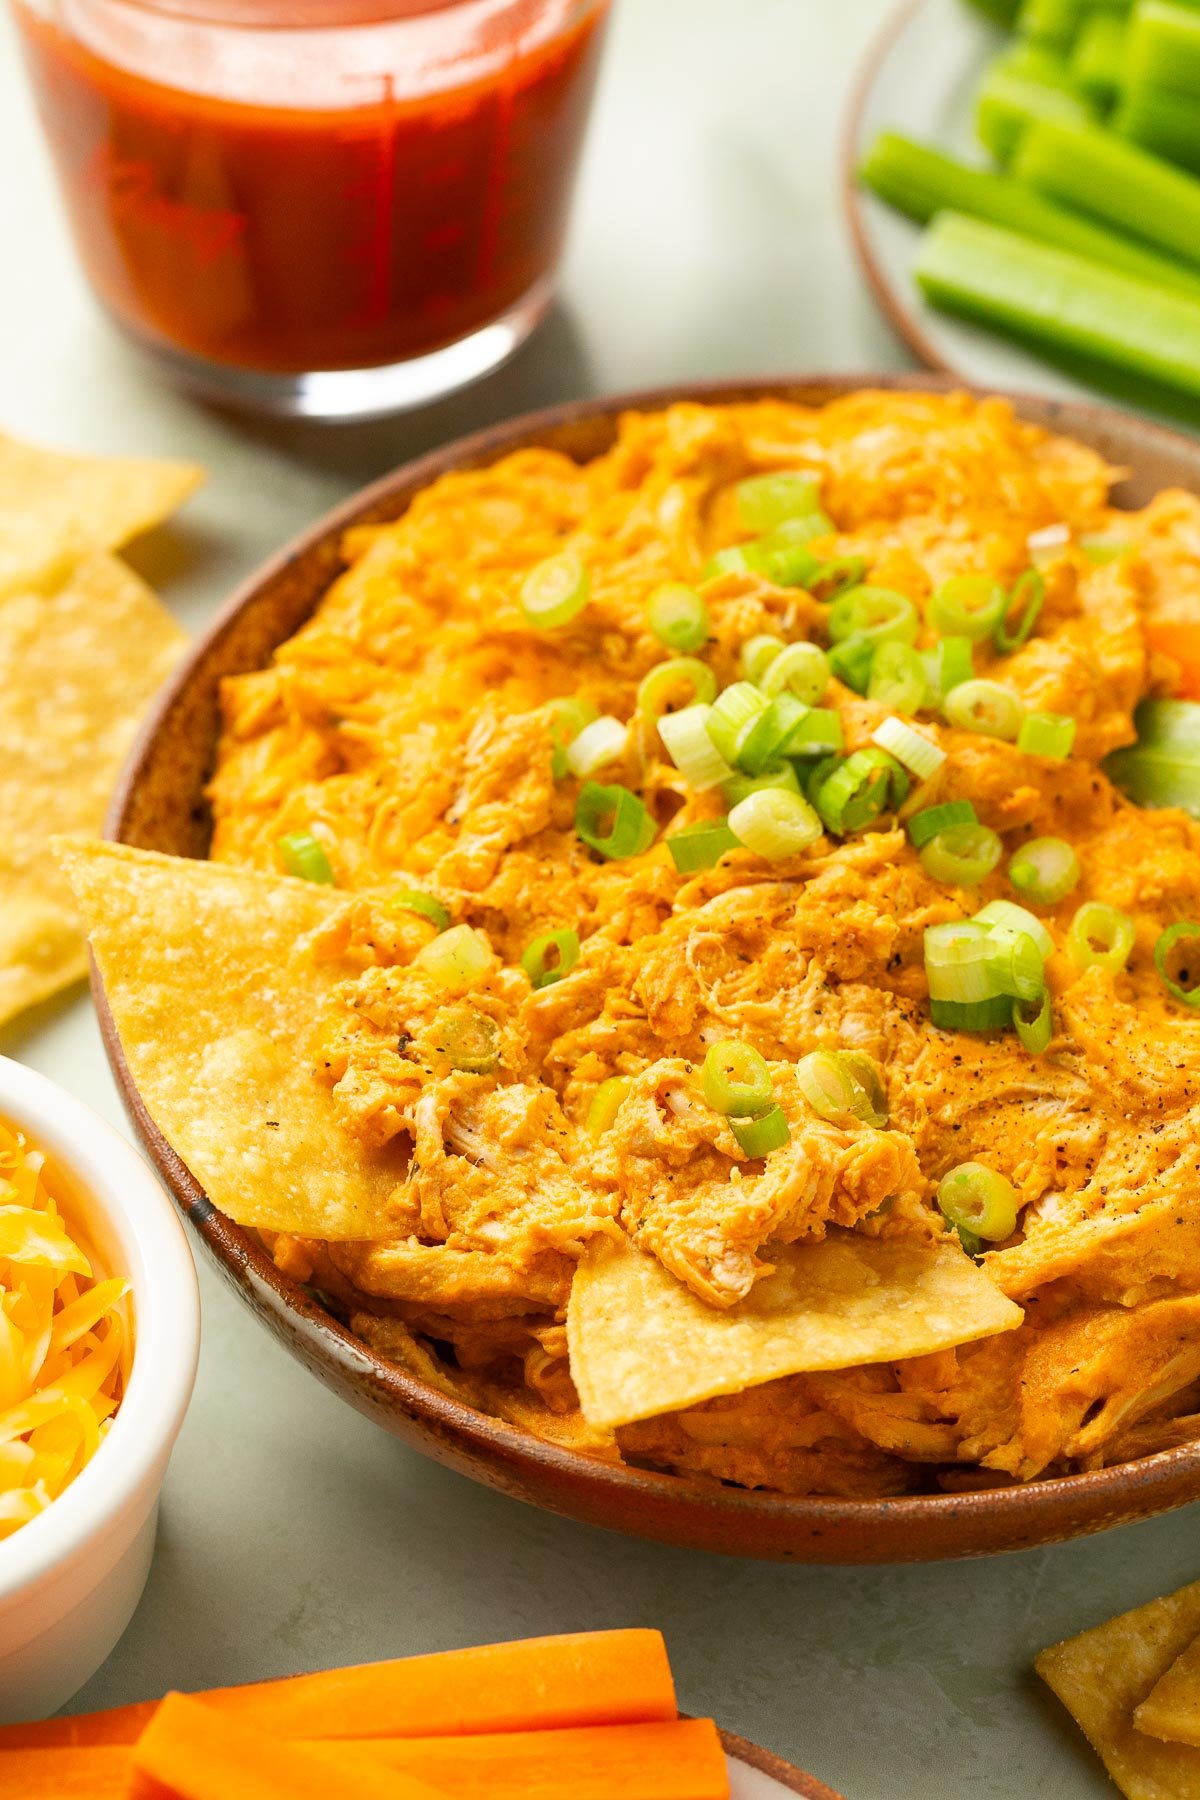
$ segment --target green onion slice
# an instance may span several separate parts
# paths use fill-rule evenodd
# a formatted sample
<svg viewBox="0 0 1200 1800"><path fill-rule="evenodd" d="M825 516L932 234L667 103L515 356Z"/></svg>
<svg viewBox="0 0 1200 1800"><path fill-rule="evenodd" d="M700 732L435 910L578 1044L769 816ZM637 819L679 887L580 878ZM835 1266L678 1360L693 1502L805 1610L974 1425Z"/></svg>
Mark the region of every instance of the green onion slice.
<svg viewBox="0 0 1200 1800"><path fill-rule="evenodd" d="M1040 1004L1032 1018L1019 1000L1014 1000L1012 1010L1012 1022L1020 1043L1027 1052L1034 1055L1041 1055L1050 1044L1053 1034L1053 1021L1051 997L1048 989L1044 989L1040 997Z"/></svg>
<svg viewBox="0 0 1200 1800"><path fill-rule="evenodd" d="M809 516L819 509L819 481L810 475L792 471L781 471L744 479L735 490L741 523L750 531L765 531L791 518Z"/></svg>
<svg viewBox="0 0 1200 1800"><path fill-rule="evenodd" d="M629 735L628 727L620 720L610 715L603 715L585 726L566 747L565 758L568 772L580 779L584 779L624 757Z"/></svg>
<svg viewBox="0 0 1200 1800"><path fill-rule="evenodd" d="M624 860L643 853L651 846L657 834L657 826L641 799L620 784L604 786L588 781L581 790L576 804L575 823L576 834L588 847L607 860Z"/></svg>
<svg viewBox="0 0 1200 1800"><path fill-rule="evenodd" d="M437 1014L435 1021L436 1038L433 1051L457 1070L480 1074L491 1073L499 1064L499 1028L494 1018L464 1006L444 1009Z"/></svg>
<svg viewBox="0 0 1200 1800"><path fill-rule="evenodd" d="M1081 874L1080 864L1072 847L1064 840L1054 837L1043 837L1029 842L1012 857L1008 869L1009 878L1015 888L1037 905L1056 905L1077 885Z"/></svg>
<svg viewBox="0 0 1200 1800"><path fill-rule="evenodd" d="M884 642L895 641L911 644L917 636L919 623L916 607L908 597L892 589L867 585L860 585L845 591L830 607L827 624L831 640L835 645L853 637L867 637L874 647Z"/></svg>
<svg viewBox="0 0 1200 1800"><path fill-rule="evenodd" d="M1067 948L1080 970L1096 964L1115 973L1125 967L1135 942L1135 928L1133 920L1115 908L1099 902L1086 902L1076 910L1068 935Z"/></svg>
<svg viewBox="0 0 1200 1800"><path fill-rule="evenodd" d="M658 722L659 737L675 765L693 790L701 792L716 786L730 777L734 771L715 748L708 729L711 707L698 703L677 713L664 715Z"/></svg>
<svg viewBox="0 0 1200 1800"><path fill-rule="evenodd" d="M753 792L733 806L728 817L729 827L741 844L754 853L770 861L780 860L800 854L822 835L822 822L808 802L799 795L772 787Z"/></svg>
<svg viewBox="0 0 1200 1800"><path fill-rule="evenodd" d="M578 964L580 957L580 942L577 932L571 929L562 929L539 935L528 945L521 958L521 964L535 990L540 990L560 980Z"/></svg>
<svg viewBox="0 0 1200 1800"><path fill-rule="evenodd" d="M1083 534L1078 540L1079 547L1093 564L1100 565L1106 564L1117 559L1133 550L1134 546L1130 540L1105 534Z"/></svg>
<svg viewBox="0 0 1200 1800"><path fill-rule="evenodd" d="M926 928L924 939L925 970L931 1002L947 1002L960 1005L994 1001L1002 992L988 966L992 949L991 934L971 921L960 921Z"/></svg>
<svg viewBox="0 0 1200 1800"><path fill-rule="evenodd" d="M520 603L528 621L538 629L553 629L568 623L580 613L586 605L590 594L590 576L581 558L573 551L564 551L540 562L526 574L520 589Z"/></svg>
<svg viewBox="0 0 1200 1800"><path fill-rule="evenodd" d="M844 733L841 715L832 709L809 707L789 735L783 753L790 758L821 756L844 749Z"/></svg>
<svg viewBox="0 0 1200 1800"><path fill-rule="evenodd" d="M557 781L563 779L569 771L567 751L570 744L586 726L597 718L597 709L590 702L574 697L567 697L554 702L554 714L551 728L552 744L552 776Z"/></svg>
<svg viewBox="0 0 1200 1800"><path fill-rule="evenodd" d="M732 807L752 793L771 787L796 794L801 792L800 782L792 762L784 761L769 767L756 777L737 772L721 783L721 794L728 807Z"/></svg>
<svg viewBox="0 0 1200 1800"><path fill-rule="evenodd" d="M451 927L423 946L414 959L414 963L442 985L454 989L465 989L475 985L491 966L492 954L485 940L470 925L460 924Z"/></svg>
<svg viewBox="0 0 1200 1800"><path fill-rule="evenodd" d="M1037 568L1028 568L1015 582L1007 598L1003 613L997 623L993 634L996 648L1002 653L1010 653L1021 647L1031 635L1045 601L1045 579ZM1010 630L1009 620L1015 616L1014 622Z"/></svg>
<svg viewBox="0 0 1200 1800"><path fill-rule="evenodd" d="M786 648L783 640L771 634L758 634L747 640L741 648L740 663L744 679L761 686L771 664Z"/></svg>
<svg viewBox="0 0 1200 1800"><path fill-rule="evenodd" d="M671 659L652 668L642 680L637 691L637 710L646 718L656 720L669 711L680 710L692 704L709 704L716 698L717 682L714 673L704 662L688 655Z"/></svg>
<svg viewBox="0 0 1200 1800"><path fill-rule="evenodd" d="M796 1067L797 1082L807 1103L820 1118L832 1123L843 1123L851 1119L880 1128L888 1122L882 1084L878 1071L867 1057L852 1053L817 1050L801 1058Z"/></svg>
<svg viewBox="0 0 1200 1800"><path fill-rule="evenodd" d="M782 1108L777 1104L759 1118L750 1119L730 1118L730 1127L740 1147L747 1156L755 1158L764 1157L787 1144L790 1139L790 1129Z"/></svg>
<svg viewBox="0 0 1200 1800"><path fill-rule="evenodd" d="M1111 779L1139 806L1151 808L1177 806L1200 819L1200 703L1170 699L1141 701L1133 718L1138 732L1138 743L1111 752L1102 765Z"/></svg>
<svg viewBox="0 0 1200 1800"><path fill-rule="evenodd" d="M838 643L831 648L828 659L831 671L844 685L860 695L866 695L876 646L875 641L866 635L856 634Z"/></svg>
<svg viewBox="0 0 1200 1800"><path fill-rule="evenodd" d="M700 578L702 582L707 582L728 574L743 573L762 573L755 563L752 545L740 544L726 547L713 553L702 568Z"/></svg>
<svg viewBox="0 0 1200 1800"><path fill-rule="evenodd" d="M927 841L920 850L920 861L930 879L953 886L977 886L997 867L1003 852L1002 841L996 832L978 823L963 823L943 830Z"/></svg>
<svg viewBox="0 0 1200 1800"><path fill-rule="evenodd" d="M872 733L873 742L897 760L921 782L931 778L946 760L946 753L929 738L897 717L887 717Z"/></svg>
<svg viewBox="0 0 1200 1800"><path fill-rule="evenodd" d="M1022 721L1017 740L1017 748L1025 753L1061 760L1070 756L1076 733L1076 721L1069 716L1051 712L1031 712Z"/></svg>
<svg viewBox="0 0 1200 1800"><path fill-rule="evenodd" d="M1008 599L1004 586L990 577L981 575L963 575L946 580L932 595L928 605L928 622L940 636L961 636L975 643L991 637L1006 611Z"/></svg>
<svg viewBox="0 0 1200 1800"><path fill-rule="evenodd" d="M987 904L974 915L972 923L989 928L997 927L1026 933L1033 939L1044 960L1054 953L1055 941L1043 922L1027 909L1007 900L999 899Z"/></svg>
<svg viewBox="0 0 1200 1800"><path fill-rule="evenodd" d="M706 1054L701 1074L703 1092L708 1105L724 1116L759 1117L774 1105L773 1083L767 1063L758 1051L741 1040L728 1039L713 1044Z"/></svg>
<svg viewBox="0 0 1200 1800"><path fill-rule="evenodd" d="M683 827L664 840L678 872L688 874L705 870L714 866L727 851L740 847L740 841L729 827L725 818L698 822Z"/></svg>
<svg viewBox="0 0 1200 1800"><path fill-rule="evenodd" d="M974 678L973 642L965 636L949 636L941 639L934 648L922 653L930 695L929 704L938 705L954 688Z"/></svg>
<svg viewBox="0 0 1200 1800"><path fill-rule="evenodd" d="M320 884L335 885L335 874L325 849L312 832L295 832L279 837L276 846L282 866L286 874Z"/></svg>
<svg viewBox="0 0 1200 1800"><path fill-rule="evenodd" d="M707 728L713 746L728 765L736 765L741 742L758 716L766 711L769 703L761 691L750 682L738 682L725 689L711 707L707 721Z"/></svg>
<svg viewBox="0 0 1200 1800"><path fill-rule="evenodd" d="M994 926L989 933L990 940L986 966L996 989L1018 1000L1029 1002L1039 1000L1045 989L1044 960L1035 940L1028 933Z"/></svg>
<svg viewBox="0 0 1200 1800"><path fill-rule="evenodd" d="M977 678L959 684L946 695L942 703L942 710L951 724L960 729L1006 741L1016 741L1025 712L1022 704L1012 691L989 679Z"/></svg>
<svg viewBox="0 0 1200 1800"><path fill-rule="evenodd" d="M423 917L433 924L440 933L449 927L451 920L450 912L441 901L432 896L417 890L399 890L386 904L389 911L394 909L410 911Z"/></svg>
<svg viewBox="0 0 1200 1800"><path fill-rule="evenodd" d="M654 636L671 650L690 652L700 649L711 636L710 618L705 602L695 590L681 583L665 583L653 591L647 604L647 622Z"/></svg>
<svg viewBox="0 0 1200 1800"><path fill-rule="evenodd" d="M931 1021L938 1029L977 1032L993 1032L1006 1028L1011 1023L1013 1002L1010 996L1001 994L977 1001L965 1002L930 999Z"/></svg>
<svg viewBox="0 0 1200 1800"><path fill-rule="evenodd" d="M941 833L957 827L977 824L977 818L974 807L968 800L956 800L938 804L921 810L913 815L907 822L907 830L912 845L918 850Z"/></svg>
<svg viewBox="0 0 1200 1800"><path fill-rule="evenodd" d="M901 805L908 791L908 779L900 765L883 751L873 746L856 752L833 769L816 793L814 803L826 827L835 834L848 835L869 825L884 813Z"/></svg>
<svg viewBox="0 0 1200 1800"><path fill-rule="evenodd" d="M867 689L868 697L886 706L896 714L914 715L924 703L927 690L926 668L922 657L911 645L889 640L877 647L872 658Z"/></svg>
<svg viewBox="0 0 1200 1800"><path fill-rule="evenodd" d="M828 520L793 521L753 544L748 553L749 566L761 574L774 585L786 588L803 587L820 566L820 560L810 548L802 527L811 526L806 536L819 535L830 529Z"/></svg>
<svg viewBox="0 0 1200 1800"><path fill-rule="evenodd" d="M939 1183L937 1197L939 1207L949 1223L989 1242L1000 1242L1010 1237L1016 1228L1019 1199L1013 1186L1006 1178L982 1163L966 1162L950 1170Z"/></svg>
<svg viewBox="0 0 1200 1800"><path fill-rule="evenodd" d="M1200 1006L1200 921L1180 921L1164 930L1156 942L1154 953L1155 967L1163 984L1174 999L1194 1009Z"/></svg>
<svg viewBox="0 0 1200 1800"><path fill-rule="evenodd" d="M861 583L868 567L867 559L863 556L849 555L822 560L803 584L814 597L824 603L833 602L849 589Z"/></svg>
<svg viewBox="0 0 1200 1800"><path fill-rule="evenodd" d="M764 691L771 698L787 692L806 705L815 706L825 693L830 676L830 660L817 645L806 642L796 642L782 647L779 653L773 656L756 678Z"/></svg>
<svg viewBox="0 0 1200 1800"><path fill-rule="evenodd" d="M602 1082L592 1096L585 1123L585 1129L591 1138L599 1138L611 1128L622 1105L632 1088L632 1080L627 1077L610 1077Z"/></svg>
<svg viewBox="0 0 1200 1800"><path fill-rule="evenodd" d="M791 735L802 725L810 709L788 692L774 697L740 735L735 756L736 765L746 774L757 775L785 754Z"/></svg>

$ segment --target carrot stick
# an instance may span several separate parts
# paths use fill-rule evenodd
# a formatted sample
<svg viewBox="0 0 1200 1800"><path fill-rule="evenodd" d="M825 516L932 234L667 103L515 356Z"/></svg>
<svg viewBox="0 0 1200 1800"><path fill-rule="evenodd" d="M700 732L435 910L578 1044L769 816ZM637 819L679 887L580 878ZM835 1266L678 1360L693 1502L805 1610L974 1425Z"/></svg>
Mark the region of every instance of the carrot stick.
<svg viewBox="0 0 1200 1800"><path fill-rule="evenodd" d="M23 1749L0 1752L0 1794L7 1800L124 1800L132 1752L127 1747L105 1746L92 1748Z"/></svg>
<svg viewBox="0 0 1200 1800"><path fill-rule="evenodd" d="M350 1765L326 1745L319 1753L310 1753L271 1737L257 1726L216 1713L198 1701L175 1693L167 1696L132 1751L131 1797L149 1796L163 1789L180 1800L283 1800L436 1800L435 1791L402 1773L373 1767L359 1760Z"/></svg>
<svg viewBox="0 0 1200 1800"><path fill-rule="evenodd" d="M1181 698L1200 699L1200 622L1159 620L1147 623L1145 629L1147 639L1153 649L1169 657L1180 665L1181 674L1173 692Z"/></svg>
<svg viewBox="0 0 1200 1800"><path fill-rule="evenodd" d="M285 1739L327 1739L459 1735L675 1720L676 1701L664 1643L658 1631L627 1630L528 1640L442 1653L205 1692L204 1704ZM98 1714L0 1728L0 1749L134 1743L156 1711L151 1701Z"/></svg>

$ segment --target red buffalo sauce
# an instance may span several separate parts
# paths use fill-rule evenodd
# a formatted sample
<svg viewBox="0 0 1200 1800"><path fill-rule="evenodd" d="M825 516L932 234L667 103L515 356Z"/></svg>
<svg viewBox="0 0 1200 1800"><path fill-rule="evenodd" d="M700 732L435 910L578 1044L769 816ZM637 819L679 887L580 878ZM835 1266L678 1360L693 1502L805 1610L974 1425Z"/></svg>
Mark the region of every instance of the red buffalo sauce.
<svg viewBox="0 0 1200 1800"><path fill-rule="evenodd" d="M368 368L404 361L457 341L492 322L548 280L557 260L598 57L607 0L382 0L364 13L361 0L296 0L288 9L260 0L17 0L26 56L85 269L103 302L132 333L218 364L268 371Z"/></svg>

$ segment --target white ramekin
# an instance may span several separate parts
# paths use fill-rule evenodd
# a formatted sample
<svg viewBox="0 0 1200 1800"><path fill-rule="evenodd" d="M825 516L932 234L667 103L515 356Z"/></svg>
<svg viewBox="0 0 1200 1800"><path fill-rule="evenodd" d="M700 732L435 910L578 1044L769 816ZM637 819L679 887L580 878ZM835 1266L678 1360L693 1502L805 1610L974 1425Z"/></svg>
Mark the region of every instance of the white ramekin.
<svg viewBox="0 0 1200 1800"><path fill-rule="evenodd" d="M91 1461L51 1507L0 1543L0 1723L37 1719L52 1713L80 1688L115 1646L137 1606L150 1568L161 1485L192 1392L199 1346L199 1294L191 1253L175 1211L149 1167L127 1141L96 1114L45 1077L0 1056L0 1114L28 1134L34 1146L45 1151L107 1273L125 1275L133 1287L134 1348L129 1384L107 1436Z"/></svg>

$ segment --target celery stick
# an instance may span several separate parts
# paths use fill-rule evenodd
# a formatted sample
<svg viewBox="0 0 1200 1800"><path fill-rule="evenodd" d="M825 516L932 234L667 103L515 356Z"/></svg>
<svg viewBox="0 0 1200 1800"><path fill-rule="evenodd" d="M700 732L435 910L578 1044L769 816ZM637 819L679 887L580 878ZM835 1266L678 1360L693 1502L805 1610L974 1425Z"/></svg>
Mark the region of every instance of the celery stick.
<svg viewBox="0 0 1200 1800"><path fill-rule="evenodd" d="M1095 104L1103 106L1110 103L1122 87L1126 77L1128 27L1121 16L1107 12L1095 12L1084 22L1076 39L1069 63L1071 75L1083 93Z"/></svg>
<svg viewBox="0 0 1200 1800"><path fill-rule="evenodd" d="M1140 86L1127 90L1112 120L1113 128L1132 142L1200 174L1200 101L1162 89Z"/></svg>
<svg viewBox="0 0 1200 1800"><path fill-rule="evenodd" d="M1017 29L1021 34L1037 43L1064 51L1069 47L1081 21L1084 10L1084 0L1023 0L1017 19Z"/></svg>
<svg viewBox="0 0 1200 1800"><path fill-rule="evenodd" d="M1037 46L1023 45L992 62L976 94L976 129L980 142L1001 164L1008 163L1029 123L1035 119L1052 118L1071 123L1085 123L1093 116L1087 102L1075 88L1065 62Z"/></svg>
<svg viewBox="0 0 1200 1800"><path fill-rule="evenodd" d="M940 214L924 235L914 273L923 293L934 306L1032 342L1104 363L1200 398L1200 305L1077 256L960 215Z"/></svg>
<svg viewBox="0 0 1200 1800"><path fill-rule="evenodd" d="M1191 266L1200 263L1200 182L1108 129L1095 125L1071 125L1043 119L1028 126L1016 156L1013 172L1049 197L1077 207L1177 255Z"/></svg>
<svg viewBox="0 0 1200 1800"><path fill-rule="evenodd" d="M1011 29L1014 25L1021 0L966 0L972 9L1001 27Z"/></svg>
<svg viewBox="0 0 1200 1800"><path fill-rule="evenodd" d="M1162 0L1141 0L1133 12L1130 26L1127 80L1130 88L1161 87L1200 99L1200 12L1190 6Z"/></svg>
<svg viewBox="0 0 1200 1800"><path fill-rule="evenodd" d="M1010 176L970 166L896 132L883 132L873 142L859 170L860 178L884 200L924 224L937 212L949 210L986 220L1188 295L1200 302L1200 276L1067 208L1046 199Z"/></svg>

